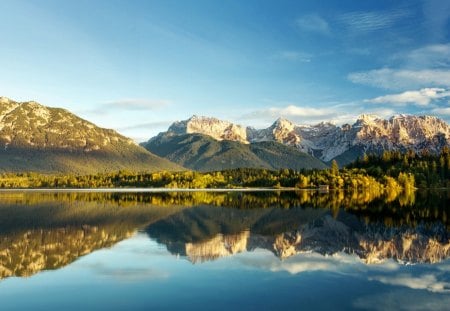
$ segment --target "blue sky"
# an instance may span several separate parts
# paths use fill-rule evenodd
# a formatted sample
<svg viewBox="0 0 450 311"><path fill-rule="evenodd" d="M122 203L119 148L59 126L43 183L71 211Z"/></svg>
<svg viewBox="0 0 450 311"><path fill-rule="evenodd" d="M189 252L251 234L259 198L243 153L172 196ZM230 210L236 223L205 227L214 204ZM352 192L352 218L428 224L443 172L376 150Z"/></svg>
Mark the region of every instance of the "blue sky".
<svg viewBox="0 0 450 311"><path fill-rule="evenodd" d="M192 114L212 116L246 125L265 127L281 116L298 123L314 123L331 120L339 124L353 121L360 113L374 113L384 117L399 113L436 115L450 121L450 1L441 0L403 1L269 1L259 0L109 1L42 1L0 0L2 23L0 30L0 95L20 101L33 100L49 106L65 108L103 127L113 128L139 141L145 140L167 128L171 122L189 118Z"/></svg>

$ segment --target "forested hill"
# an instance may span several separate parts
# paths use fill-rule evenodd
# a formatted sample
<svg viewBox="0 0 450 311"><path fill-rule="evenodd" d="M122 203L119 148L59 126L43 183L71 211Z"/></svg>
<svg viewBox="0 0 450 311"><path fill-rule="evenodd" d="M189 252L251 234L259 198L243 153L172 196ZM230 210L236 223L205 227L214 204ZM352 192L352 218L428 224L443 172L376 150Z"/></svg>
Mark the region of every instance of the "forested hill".
<svg viewBox="0 0 450 311"><path fill-rule="evenodd" d="M186 134L182 135L160 135L141 145L149 151L157 155L165 158L187 168L200 171L212 171L241 168L258 168L275 170L284 168L297 170L304 169L323 169L327 167L323 162L318 159L291 146L287 146L281 143L273 141L267 141L248 144L237 141L225 140L219 141L207 135L199 134Z"/></svg>
<svg viewBox="0 0 450 311"><path fill-rule="evenodd" d="M450 187L450 148L444 147L440 153L436 155L425 151L420 153L417 153L411 150L405 153L386 151L381 155L366 154L351 164L346 167L353 168L364 169L370 175L376 178L380 178L385 175L395 177L399 176L400 173L405 173L413 175L415 179L415 186L422 188L427 188Z"/></svg>

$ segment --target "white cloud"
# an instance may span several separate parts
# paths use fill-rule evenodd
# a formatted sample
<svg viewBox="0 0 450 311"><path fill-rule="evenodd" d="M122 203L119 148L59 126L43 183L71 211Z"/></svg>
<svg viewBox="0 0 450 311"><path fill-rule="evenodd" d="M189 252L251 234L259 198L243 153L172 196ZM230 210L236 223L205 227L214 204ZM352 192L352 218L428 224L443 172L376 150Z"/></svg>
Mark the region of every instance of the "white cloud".
<svg viewBox="0 0 450 311"><path fill-rule="evenodd" d="M318 108L306 107L301 107L293 105L290 105L284 108L269 108L268 110L269 114L273 115L290 116L302 116L321 117L330 115L330 113L329 109Z"/></svg>
<svg viewBox="0 0 450 311"><path fill-rule="evenodd" d="M270 123L274 122L277 118L282 117L287 119L297 124L313 124L321 122L331 122L337 124L354 123L358 116L364 113L374 114L380 117L385 118L390 117L398 112L389 108L379 108L375 109L366 107L359 102L355 103L339 104L332 105L322 104L317 109L316 107L300 106L292 104L288 104L287 106L275 107L253 111L243 115L238 120L249 120L249 123L253 125L253 121L262 121L265 123L257 125L266 126Z"/></svg>
<svg viewBox="0 0 450 311"><path fill-rule="evenodd" d="M391 117L396 114L398 114L398 112L392 109L386 108L382 108L378 109L364 109L360 112L363 113L365 113L365 111L369 111L367 113L375 115L381 118L386 118L384 119Z"/></svg>
<svg viewBox="0 0 450 311"><path fill-rule="evenodd" d="M305 15L301 17L296 20L296 24L299 29L306 32L313 32L323 34L328 34L330 33L330 29L327 21L318 15L316 14L308 14L310 15Z"/></svg>
<svg viewBox="0 0 450 311"><path fill-rule="evenodd" d="M288 258L288 260L272 262L272 264L269 268L271 272L286 271L291 274L296 274L313 271L327 271L340 272L350 266L361 265L361 261L357 257L341 253L335 254L331 256L325 256L315 253L307 253L300 256Z"/></svg>
<svg viewBox="0 0 450 311"><path fill-rule="evenodd" d="M138 99L122 99L108 102L103 105L103 108L115 109L124 110L152 110L168 106L171 102L168 100L160 100L142 99Z"/></svg>
<svg viewBox="0 0 450 311"><path fill-rule="evenodd" d="M387 276L377 276L368 279L378 281L384 284L407 287L413 289L421 289L426 290L431 292L446 293L450 293L450 283L443 281L438 281L436 275L432 274L425 274L421 276L417 277L412 276L409 274L399 274L401 275Z"/></svg>
<svg viewBox="0 0 450 311"><path fill-rule="evenodd" d="M398 11L386 12L352 12L343 14L338 17L338 21L344 24L348 27L350 31L357 32L367 32L385 29L391 27L398 21L403 18L411 14L406 11L396 10Z"/></svg>
<svg viewBox="0 0 450 311"><path fill-rule="evenodd" d="M404 89L428 86L438 87L441 86L450 86L450 70L442 69L430 69L416 70L400 69L382 68L384 69L379 69L362 72L349 73L348 78L353 83L363 84L380 88L389 89Z"/></svg>
<svg viewBox="0 0 450 311"><path fill-rule="evenodd" d="M430 104L433 100L448 97L450 96L450 92L445 89L439 88L424 88L419 90L413 91L407 91L402 93L396 94L391 94L378 97L372 99L364 100L367 102L383 104L403 105L408 104L413 104L421 106L426 106Z"/></svg>
<svg viewBox="0 0 450 311"><path fill-rule="evenodd" d="M252 252L245 252L235 256L237 261L244 266L260 269L267 271L276 272L284 271L294 275L314 271L322 271L359 277L369 271L380 273L392 273L398 270L401 265L393 260L387 260L380 264L372 265L365 264L359 257L354 254L347 254L343 252L336 253L332 255L324 255L313 252L300 253L290 257L281 260L266 250L259 249Z"/></svg>

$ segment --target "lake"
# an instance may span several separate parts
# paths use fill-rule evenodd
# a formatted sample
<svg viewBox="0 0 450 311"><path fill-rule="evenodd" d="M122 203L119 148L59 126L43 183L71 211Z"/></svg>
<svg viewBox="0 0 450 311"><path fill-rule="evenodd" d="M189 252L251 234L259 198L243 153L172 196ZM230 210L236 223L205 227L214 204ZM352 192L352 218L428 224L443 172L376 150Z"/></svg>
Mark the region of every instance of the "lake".
<svg viewBox="0 0 450 311"><path fill-rule="evenodd" d="M381 196L369 192L359 193L303 191L231 192L113 192L8 191L0 192L0 298L2 310L94 310L98 309L119 310L174 310L300 310L448 310L450 302L450 195L447 191L419 192Z"/></svg>

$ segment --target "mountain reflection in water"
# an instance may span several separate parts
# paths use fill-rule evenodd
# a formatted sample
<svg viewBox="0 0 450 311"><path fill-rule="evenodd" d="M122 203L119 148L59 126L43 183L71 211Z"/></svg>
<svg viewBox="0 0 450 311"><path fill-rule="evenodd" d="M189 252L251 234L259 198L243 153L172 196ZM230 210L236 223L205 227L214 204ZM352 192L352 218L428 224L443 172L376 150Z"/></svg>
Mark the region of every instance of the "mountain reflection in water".
<svg viewBox="0 0 450 311"><path fill-rule="evenodd" d="M449 194L445 192L420 192L398 197L371 197L370 193L355 193L333 192L325 194L311 191L251 192L214 193L208 192L115 193L51 192L14 192L0 192L0 278L15 276L29 276L43 270L56 269L67 265L82 256L102 248L109 247L131 236L138 230L146 232L150 238L165 246L172 254L186 257L190 262L198 263L257 249L267 249L280 259L307 252L329 255L341 252L357 255L366 264L378 263L389 258L408 263L435 263L449 257L450 249L448 213L449 209Z"/></svg>

